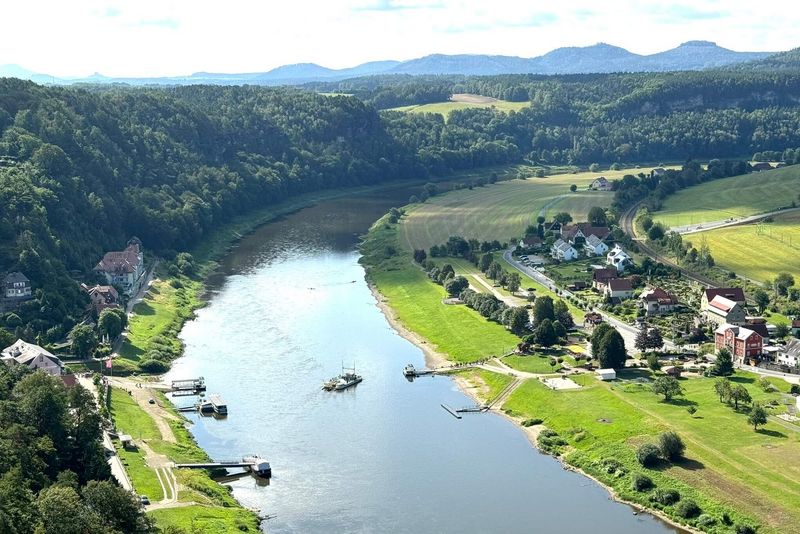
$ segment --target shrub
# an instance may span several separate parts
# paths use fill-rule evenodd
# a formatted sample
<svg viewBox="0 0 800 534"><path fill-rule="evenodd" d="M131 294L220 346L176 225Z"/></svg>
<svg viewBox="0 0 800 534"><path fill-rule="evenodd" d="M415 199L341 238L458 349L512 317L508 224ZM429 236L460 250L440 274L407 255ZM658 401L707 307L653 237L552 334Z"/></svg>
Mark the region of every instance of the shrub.
<svg viewBox="0 0 800 534"><path fill-rule="evenodd" d="M657 464L659 457L659 448L655 445L647 442L639 447L636 454L637 460L643 467L651 467Z"/></svg>
<svg viewBox="0 0 800 534"><path fill-rule="evenodd" d="M609 474L618 473L625 473L625 468L621 462L614 458L606 458L600 461L600 468L604 471Z"/></svg>
<svg viewBox="0 0 800 534"><path fill-rule="evenodd" d="M169 369L169 365L161 361L152 359L148 359L143 361L139 363L140 370L150 373L161 373L165 372Z"/></svg>
<svg viewBox="0 0 800 534"><path fill-rule="evenodd" d="M695 501L688 499L677 504L675 510L677 514L681 517L686 519L691 518L698 516L701 512L700 508Z"/></svg>
<svg viewBox="0 0 800 534"><path fill-rule="evenodd" d="M669 461L674 461L682 457L685 449L685 445L679 435L672 431L662 433L659 437L659 449L662 456Z"/></svg>
<svg viewBox="0 0 800 534"><path fill-rule="evenodd" d="M525 420L521 423L523 427L528 427L537 425L542 424L543 420L539 418L530 418Z"/></svg>
<svg viewBox="0 0 800 534"><path fill-rule="evenodd" d="M635 491L640 492L647 491L653 487L653 483L649 476L639 473L634 473L632 481L632 487Z"/></svg>
<svg viewBox="0 0 800 534"><path fill-rule="evenodd" d="M579 442L583 440L587 437L587 433L585 431L581 431L576 433L572 436L575 442Z"/></svg>
<svg viewBox="0 0 800 534"><path fill-rule="evenodd" d="M540 436L543 437L554 437L558 436L558 433L552 429L546 428L541 431Z"/></svg>
<svg viewBox="0 0 800 534"><path fill-rule="evenodd" d="M699 516L697 520L697 525L707 527L712 525L716 523L716 519L712 516L704 513Z"/></svg>
<svg viewBox="0 0 800 534"><path fill-rule="evenodd" d="M736 534L756 534L756 528L750 525L746 524L737 524L734 530Z"/></svg>
<svg viewBox="0 0 800 534"><path fill-rule="evenodd" d="M680 500L680 495L677 491L670 489L656 489L650 497L650 500L653 502L659 503L663 505L670 505L675 503Z"/></svg>

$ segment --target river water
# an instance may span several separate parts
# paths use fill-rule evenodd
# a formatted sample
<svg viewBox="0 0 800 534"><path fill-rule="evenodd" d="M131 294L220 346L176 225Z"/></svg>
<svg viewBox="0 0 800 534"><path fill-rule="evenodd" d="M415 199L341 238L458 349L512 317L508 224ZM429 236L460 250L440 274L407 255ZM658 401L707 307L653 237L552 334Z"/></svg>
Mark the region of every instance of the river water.
<svg viewBox="0 0 800 534"><path fill-rule="evenodd" d="M581 531L627 533L675 531L649 515L634 516L630 507L612 501L605 490L583 476L563 469L556 460L534 450L519 428L496 414L467 414L459 421L440 407L441 402L458 407L473 404L447 377L425 378L409 383L400 372L407 362L424 368L423 352L397 334L385 320L365 282L356 247L359 235L392 205L403 205L411 192L401 189L391 192L327 201L268 224L241 241L221 263L219 270L209 281L209 302L181 332L186 355L175 363L169 377L205 376L210 393L219 393L228 403L229 415L224 421L190 415L197 440L213 459L222 460L257 452L272 462L273 476L267 487L248 475L231 483L238 501L273 517L264 523L265 532L435 532L439 533L504 532L572 533ZM323 392L320 382L339 373L342 364L355 366L366 379L354 389L343 392Z"/></svg>

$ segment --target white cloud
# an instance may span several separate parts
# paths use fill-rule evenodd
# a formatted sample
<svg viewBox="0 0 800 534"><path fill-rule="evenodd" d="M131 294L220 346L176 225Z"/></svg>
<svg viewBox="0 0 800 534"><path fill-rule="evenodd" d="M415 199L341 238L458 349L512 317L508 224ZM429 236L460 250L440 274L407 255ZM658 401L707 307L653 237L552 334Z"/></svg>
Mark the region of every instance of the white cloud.
<svg viewBox="0 0 800 534"><path fill-rule="evenodd" d="M480 53L535 56L560 46L584 46L603 41L645 54L660 51L691 39L706 39L736 50L781 50L800 46L795 30L800 22L800 11L786 7L785 1L703 0L649 4L634 0L544 2L533 0L298 0L286 1L232 0L76 0L69 2L54 0L4 1L0 7L0 19L4 22L0 40L0 64L17 63L29 69L58 76L85 75L96 71L112 76L179 75L201 70L224 72L263 71L285 63L313 62L332 67L343 67L377 59L407 59L431 53Z"/></svg>

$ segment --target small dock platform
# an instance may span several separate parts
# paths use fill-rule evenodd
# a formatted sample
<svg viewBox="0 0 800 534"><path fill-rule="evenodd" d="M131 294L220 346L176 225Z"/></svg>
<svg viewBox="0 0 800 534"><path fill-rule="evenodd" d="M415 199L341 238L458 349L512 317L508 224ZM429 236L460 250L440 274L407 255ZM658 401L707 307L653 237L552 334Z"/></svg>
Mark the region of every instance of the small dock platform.
<svg viewBox="0 0 800 534"><path fill-rule="evenodd" d="M171 387L171 391L175 393L180 392L198 392L207 390L203 376L197 378L177 380L173 380L170 385Z"/></svg>
<svg viewBox="0 0 800 534"><path fill-rule="evenodd" d="M441 404L442 409L443 408L457 419L462 419L462 417L457 410L445 404Z"/></svg>
<svg viewBox="0 0 800 534"><path fill-rule="evenodd" d="M214 462L192 463L176 463L174 468L200 469L231 468L241 468L246 469L260 476L267 477L271 477L271 468L270 464L258 455L244 456L241 460L230 460Z"/></svg>

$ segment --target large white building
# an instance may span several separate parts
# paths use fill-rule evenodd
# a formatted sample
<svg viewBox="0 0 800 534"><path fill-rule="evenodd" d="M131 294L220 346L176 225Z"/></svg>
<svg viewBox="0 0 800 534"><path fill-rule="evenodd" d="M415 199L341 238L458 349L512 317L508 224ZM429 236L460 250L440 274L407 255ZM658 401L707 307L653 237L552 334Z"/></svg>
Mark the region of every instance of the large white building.
<svg viewBox="0 0 800 534"><path fill-rule="evenodd" d="M632 263L632 259L622 248L619 244L616 244L612 250L608 252L606 262L607 264L616 268L618 272L624 272L627 266Z"/></svg>
<svg viewBox="0 0 800 534"><path fill-rule="evenodd" d="M577 250L567 242L562 239L557 239L551 247L551 254L553 258L562 261L570 261L575 259L579 256Z"/></svg>
<svg viewBox="0 0 800 534"><path fill-rule="evenodd" d="M134 237L127 245L126 249L122 251L107 252L94 269L98 273L104 275L109 285L120 287L126 295L131 296L138 290L145 272L141 242Z"/></svg>
<svg viewBox="0 0 800 534"><path fill-rule="evenodd" d="M13 344L0 352L0 361L9 366L18 365L24 365L34 370L40 370L51 375L58 376L64 374L64 366L60 359L45 349L37 345L19 339Z"/></svg>

